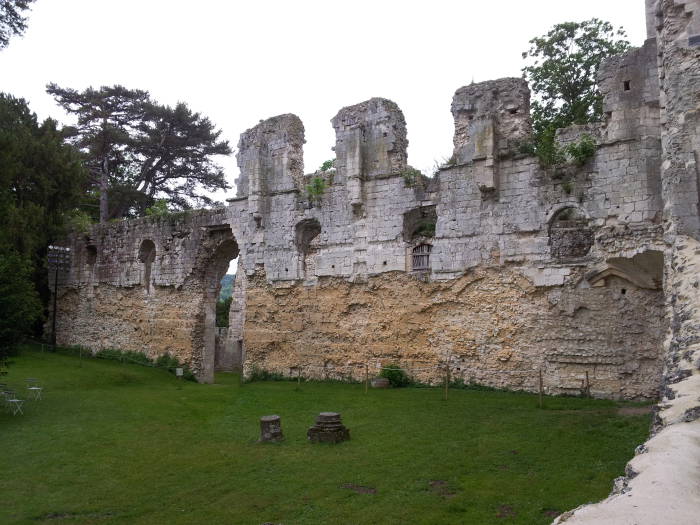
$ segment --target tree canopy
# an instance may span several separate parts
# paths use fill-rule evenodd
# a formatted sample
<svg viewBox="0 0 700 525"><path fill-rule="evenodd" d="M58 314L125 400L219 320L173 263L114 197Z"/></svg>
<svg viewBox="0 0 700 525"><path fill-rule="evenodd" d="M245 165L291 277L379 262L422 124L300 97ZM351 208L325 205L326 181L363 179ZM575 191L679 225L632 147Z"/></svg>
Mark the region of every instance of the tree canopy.
<svg viewBox="0 0 700 525"><path fill-rule="evenodd" d="M27 18L25 12L35 0L0 0L0 49L5 48L9 43L10 38L15 35L22 35L26 29L26 22Z"/></svg>
<svg viewBox="0 0 700 525"><path fill-rule="evenodd" d="M602 118L602 98L597 85L597 71L603 59L622 53L631 47L622 28L616 29L608 22L594 18L581 22L566 22L555 25L547 34L530 40L530 48L521 56L529 62L522 70L524 77L528 80L533 96L532 113L537 146L553 142L556 129L575 124L582 124L598 121Z"/></svg>
<svg viewBox="0 0 700 525"><path fill-rule="evenodd" d="M41 320L42 312L40 298L48 300L47 274L45 266L46 247L51 242L64 235L81 202L85 186L85 172L81 164L79 153L65 142L54 120L48 119L40 124L24 100L0 93L0 216L3 222L0 232L0 358Z"/></svg>
<svg viewBox="0 0 700 525"><path fill-rule="evenodd" d="M186 103L181 102L172 107L159 104L151 99L147 91L128 89L119 85L97 89L89 88L81 92L49 84L47 90L67 112L76 116L77 121L67 134L69 140L83 153L85 165L91 174L92 183L100 195L100 220L104 221L115 218L141 215L160 198L165 198L172 209L185 209L213 204L206 192L228 188L222 168L215 162L216 156L232 154L228 142L220 139L221 134L207 117L190 110Z"/></svg>

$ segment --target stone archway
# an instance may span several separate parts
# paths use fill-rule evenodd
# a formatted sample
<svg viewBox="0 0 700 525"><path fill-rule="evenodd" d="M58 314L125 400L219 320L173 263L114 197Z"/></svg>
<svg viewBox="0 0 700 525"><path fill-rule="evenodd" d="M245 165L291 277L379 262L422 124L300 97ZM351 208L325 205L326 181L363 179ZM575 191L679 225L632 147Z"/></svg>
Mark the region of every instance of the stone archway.
<svg viewBox="0 0 700 525"><path fill-rule="evenodd" d="M202 290L203 294L200 313L198 317L198 325L195 330L194 353L192 360L192 365L199 382L213 383L216 359L216 306L221 288L221 281L227 270L231 261L237 257L239 252L238 244L233 236L230 227L226 226L210 230L209 237L205 242L201 264Z"/></svg>

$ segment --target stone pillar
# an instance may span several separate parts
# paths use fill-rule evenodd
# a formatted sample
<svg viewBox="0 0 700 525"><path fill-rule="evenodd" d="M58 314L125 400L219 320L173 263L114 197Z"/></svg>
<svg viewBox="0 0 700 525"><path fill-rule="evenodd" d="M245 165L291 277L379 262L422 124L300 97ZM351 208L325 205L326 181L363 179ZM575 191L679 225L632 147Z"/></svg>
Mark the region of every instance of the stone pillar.
<svg viewBox="0 0 700 525"><path fill-rule="evenodd" d="M363 181L376 175L400 174L406 170L406 150L408 142L406 138L406 126L403 114L394 102L381 98L374 98L359 104L343 108L331 121L336 133L336 165L337 175L346 185L349 201L352 205L356 215L361 215L363 200Z"/></svg>
<svg viewBox="0 0 700 525"><path fill-rule="evenodd" d="M260 436L259 442L278 442L284 439L282 432L280 415L270 415L268 416L264 416L260 418L261 435Z"/></svg>
<svg viewBox="0 0 700 525"><path fill-rule="evenodd" d="M303 189L303 160L304 128L300 119L294 114L285 114L265 120L241 134L238 146L237 162L241 173L237 181L239 197L248 197L248 209L257 226L262 227L269 210L269 194Z"/></svg>

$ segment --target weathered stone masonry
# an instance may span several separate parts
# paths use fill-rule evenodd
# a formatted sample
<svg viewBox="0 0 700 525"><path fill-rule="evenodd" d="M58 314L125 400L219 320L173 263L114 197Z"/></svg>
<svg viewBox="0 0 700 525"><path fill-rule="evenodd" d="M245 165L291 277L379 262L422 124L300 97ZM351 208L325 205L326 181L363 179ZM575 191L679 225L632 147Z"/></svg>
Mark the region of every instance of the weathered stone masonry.
<svg viewBox="0 0 700 525"><path fill-rule="evenodd" d="M608 500L561 516L559 523L696 523L700 503L700 307L700 118L700 0L646 0L648 39L642 47L606 61L598 71L605 112L604 122L559 130L557 138L564 145L588 135L596 139L596 153L583 165L543 169L536 159L521 153L530 139L529 91L523 79L509 78L461 87L451 101L455 127L453 156L432 179L419 175L407 165L407 126L400 108L389 100L377 98L342 109L331 121L336 133L335 168L328 173L303 174L304 127L299 118L290 114L270 118L240 135L238 193L223 209L99 226L69 240L75 255L70 272L60 278L57 341L97 349L110 347L173 355L191 366L201 381L212 381L214 369L242 366L245 374L255 368L320 377L362 377L365 365L396 363L417 369L416 378L429 382L441 379L439 367L448 364L452 377L500 387L534 390L540 369L549 393L579 393L587 373L594 396L660 399L651 439L641 448ZM240 256L229 325L222 344L216 344L215 303L221 278L231 258ZM307 196L306 184L321 175L327 186L318 203Z"/></svg>
<svg viewBox="0 0 700 525"><path fill-rule="evenodd" d="M660 165L662 156L655 40L603 66L599 75L607 109L604 123L560 130L562 144L590 134L597 141L597 153L583 166L543 170L536 159L520 153L531 136L528 87L522 79L509 77L457 89L451 108L455 120L454 155L433 179L414 175L407 163L407 136L404 115L395 103L379 97L341 110L331 121L336 132L335 169L324 175L327 187L319 202L311 204L304 188L312 176L303 172L304 127L298 117L289 114L268 119L240 135L238 194L225 209L100 226L72 241L76 258L59 300L58 341L96 349L110 347L171 354L190 364L202 381L211 381L214 368L242 365L246 374L255 367L288 374L303 366L307 375L358 376L364 364L395 362L418 369L448 363L453 377L496 386L534 390L540 369L549 393L578 393L588 372L593 393L604 397L655 398L660 383L665 322L662 283L664 250ZM240 251L239 270L227 339L216 357L214 304L221 274ZM423 381L438 381L443 373L436 369L419 373Z"/></svg>

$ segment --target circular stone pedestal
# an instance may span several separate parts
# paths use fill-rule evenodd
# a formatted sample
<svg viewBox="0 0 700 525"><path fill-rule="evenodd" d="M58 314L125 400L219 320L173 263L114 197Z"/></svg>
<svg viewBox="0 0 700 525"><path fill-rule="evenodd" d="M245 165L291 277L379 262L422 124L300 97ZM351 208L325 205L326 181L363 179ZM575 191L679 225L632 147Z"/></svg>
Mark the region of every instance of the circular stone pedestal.
<svg viewBox="0 0 700 525"><path fill-rule="evenodd" d="M307 437L311 442L316 443L320 442L335 443L341 442L350 439L349 430L342 424L340 414L333 412L321 412L317 418L316 424L309 429L307 433Z"/></svg>
<svg viewBox="0 0 700 525"><path fill-rule="evenodd" d="M259 442L278 442L284 440L281 428L281 419L279 415L261 416L260 421L261 433Z"/></svg>

